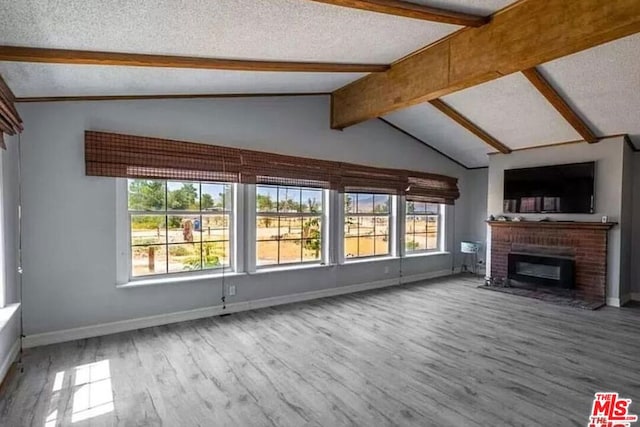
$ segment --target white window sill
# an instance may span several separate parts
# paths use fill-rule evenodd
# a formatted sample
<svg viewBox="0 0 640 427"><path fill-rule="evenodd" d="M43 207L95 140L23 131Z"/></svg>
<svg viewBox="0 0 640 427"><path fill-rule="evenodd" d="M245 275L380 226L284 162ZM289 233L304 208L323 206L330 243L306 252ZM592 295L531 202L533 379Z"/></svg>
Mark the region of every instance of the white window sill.
<svg viewBox="0 0 640 427"><path fill-rule="evenodd" d="M6 325L10 322L13 317L19 310L21 305L20 303L12 303L14 304L9 304L2 308L0 308L0 331L2 331Z"/></svg>
<svg viewBox="0 0 640 427"><path fill-rule="evenodd" d="M289 271L304 270L324 268L331 268L335 266L335 264L298 264L300 265L280 266L268 267L260 268L253 272L247 273L250 275L266 274L268 273Z"/></svg>
<svg viewBox="0 0 640 427"><path fill-rule="evenodd" d="M180 276L172 277L160 277L147 279L133 280L126 283L118 284L117 283L116 288L124 289L158 285L169 284L193 282L198 281L219 279L223 277L228 278L246 275L244 272L229 272L223 274L221 273Z"/></svg>
<svg viewBox="0 0 640 427"><path fill-rule="evenodd" d="M364 263L395 260L398 260L402 257L394 256L384 256L382 257L377 257L355 258L345 259L343 266L346 265ZM402 258L416 258L423 257L438 256L451 255L451 253L446 251L439 251L435 252L422 252L407 254Z"/></svg>
<svg viewBox="0 0 640 427"><path fill-rule="evenodd" d="M451 253L446 251L435 251L433 252L420 252L408 254L405 255L406 258L429 257L427 256L438 256L451 255Z"/></svg>
<svg viewBox="0 0 640 427"><path fill-rule="evenodd" d="M400 259L400 257L394 256L382 256L378 257L374 257L354 258L346 258L343 265L358 264L363 263L376 262L383 261L396 260Z"/></svg>

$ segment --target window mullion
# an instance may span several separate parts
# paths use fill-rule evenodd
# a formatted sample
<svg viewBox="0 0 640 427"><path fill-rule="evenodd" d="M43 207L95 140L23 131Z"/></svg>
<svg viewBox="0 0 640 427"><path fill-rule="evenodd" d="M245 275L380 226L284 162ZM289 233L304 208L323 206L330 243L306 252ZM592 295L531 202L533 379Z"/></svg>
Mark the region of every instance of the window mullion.
<svg viewBox="0 0 640 427"><path fill-rule="evenodd" d="M277 264L280 264L280 251L281 241L282 241L280 232L281 230L281 217L278 217L277 240Z"/></svg>
<svg viewBox="0 0 640 427"><path fill-rule="evenodd" d="M169 256L169 233L168 210L168 183L166 179L164 182L165 198L164 202L165 220L165 274L169 274L169 266L168 268L169 260L168 262Z"/></svg>
<svg viewBox="0 0 640 427"><path fill-rule="evenodd" d="M397 197L397 206L396 210L397 218L395 222L396 226L396 234L395 238L396 246L396 250L397 256L402 257L406 257L406 224L407 218L406 197L402 195Z"/></svg>

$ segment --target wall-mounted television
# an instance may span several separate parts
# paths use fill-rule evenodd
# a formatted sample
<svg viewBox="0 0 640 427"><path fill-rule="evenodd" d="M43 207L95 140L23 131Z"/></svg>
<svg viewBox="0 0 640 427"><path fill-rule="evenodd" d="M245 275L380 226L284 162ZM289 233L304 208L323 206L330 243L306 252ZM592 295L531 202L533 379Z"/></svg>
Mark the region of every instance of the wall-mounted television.
<svg viewBox="0 0 640 427"><path fill-rule="evenodd" d="M578 163L518 169L504 170L504 205L503 209L505 213L594 213L594 184L595 162Z"/></svg>

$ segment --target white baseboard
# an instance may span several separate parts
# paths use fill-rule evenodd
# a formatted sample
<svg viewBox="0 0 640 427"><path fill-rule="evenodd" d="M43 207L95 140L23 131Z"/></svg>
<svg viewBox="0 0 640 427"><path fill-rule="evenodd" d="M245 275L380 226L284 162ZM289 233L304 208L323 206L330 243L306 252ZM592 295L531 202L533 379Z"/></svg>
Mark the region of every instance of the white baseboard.
<svg viewBox="0 0 640 427"><path fill-rule="evenodd" d="M125 320L83 327L29 335L23 339L23 347L28 348L75 340L107 335L122 332L220 315L304 301L397 285L451 275L451 271L448 269L397 278L388 279L372 282L324 289L320 290L248 301L228 303L224 311L221 305L200 308L191 310Z"/></svg>
<svg viewBox="0 0 640 427"><path fill-rule="evenodd" d="M619 298L606 298L606 305L609 306L615 307L619 307L621 306Z"/></svg>
<svg viewBox="0 0 640 427"><path fill-rule="evenodd" d="M11 366L16 360L18 356L20 348L20 339L18 338L13 344L10 349L8 353L0 365L0 384L1 384L8 372Z"/></svg>
<svg viewBox="0 0 640 427"><path fill-rule="evenodd" d="M606 301L606 305L616 307L621 307L623 306L633 299L633 294L628 294L626 295L625 295L621 298L607 298Z"/></svg>

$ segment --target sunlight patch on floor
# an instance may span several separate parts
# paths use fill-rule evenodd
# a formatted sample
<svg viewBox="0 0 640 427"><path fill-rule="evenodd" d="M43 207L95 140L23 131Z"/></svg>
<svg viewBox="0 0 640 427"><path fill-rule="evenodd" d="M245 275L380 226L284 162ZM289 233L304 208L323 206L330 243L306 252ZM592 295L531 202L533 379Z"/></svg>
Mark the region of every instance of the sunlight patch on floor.
<svg viewBox="0 0 640 427"><path fill-rule="evenodd" d="M75 367L75 386L79 388L74 392L73 400L72 423L81 421L114 411L113 396L109 363L108 359L103 361Z"/></svg>

